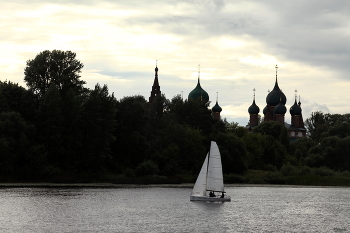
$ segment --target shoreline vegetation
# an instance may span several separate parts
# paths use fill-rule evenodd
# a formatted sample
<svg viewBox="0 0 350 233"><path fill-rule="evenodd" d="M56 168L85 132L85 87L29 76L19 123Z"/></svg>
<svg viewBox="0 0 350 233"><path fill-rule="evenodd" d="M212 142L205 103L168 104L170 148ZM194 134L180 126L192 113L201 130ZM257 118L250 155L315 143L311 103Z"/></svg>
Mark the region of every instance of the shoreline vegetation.
<svg viewBox="0 0 350 233"><path fill-rule="evenodd" d="M117 188L158 188L156 187L163 188L185 188L192 189L194 184L194 183L169 184L124 184L102 183L47 183L0 183L0 189L13 188ZM249 183L243 184L236 183L234 184L228 184L224 186L229 187L303 187L307 188L328 187L333 187L350 188L346 185L305 185L299 184L301 185L291 184L247 184Z"/></svg>
<svg viewBox="0 0 350 233"><path fill-rule="evenodd" d="M91 184L96 183L125 184L173 184L194 183L207 153L211 141L215 141L220 149L225 184L261 184L350 186L350 114L333 114L314 111L305 121L306 137L291 140L286 126L276 121L264 121L263 116L258 116L259 124L252 130L245 126L239 126L237 122L229 122L225 119L215 117L209 102L203 100L198 96L185 99L179 94L168 100L164 93L159 93L155 98L147 99L143 95L126 96L117 100L109 90L107 84L96 84L93 89L84 87L85 81L81 79L82 64L71 51L45 50L27 63L24 69L26 88L10 81L0 81L0 182L11 183ZM158 68L155 68L155 82L157 77Z"/></svg>
<svg viewBox="0 0 350 233"><path fill-rule="evenodd" d="M72 187L83 188L114 188L135 187L144 186L177 187L192 187L196 179L196 176L189 175L172 177L160 176L128 177L124 175L109 175L111 176L101 177L97 180L87 179L82 179L70 177L56 177L56 179L51 181L38 181L26 182L16 181L0 182L0 188L6 187L17 188L29 187L48 188ZM312 171L311 174L294 174L284 175L280 172L257 170L250 170L242 175L232 174L228 175L224 175L224 181L227 186L257 186L261 185L265 186L272 185L301 186L335 186L350 187L350 174L347 172L334 172L324 169L318 169L318 171Z"/></svg>

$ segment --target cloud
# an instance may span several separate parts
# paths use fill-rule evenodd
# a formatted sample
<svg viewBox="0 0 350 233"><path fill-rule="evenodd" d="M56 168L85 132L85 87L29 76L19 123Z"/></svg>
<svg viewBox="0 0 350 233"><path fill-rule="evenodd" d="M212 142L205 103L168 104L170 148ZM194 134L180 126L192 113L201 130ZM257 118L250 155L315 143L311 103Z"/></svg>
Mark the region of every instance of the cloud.
<svg viewBox="0 0 350 233"><path fill-rule="evenodd" d="M37 1L28 4L24 1L1 1L0 45L2 52L0 56L0 78L23 83L23 70L28 59L32 59L40 52L47 49L71 50L77 53L77 57L84 65L82 77L91 89L98 82L109 86L117 98L130 95L141 94L147 99L150 93L154 76L155 60L158 60L160 89L169 98L182 93L185 99L196 85L198 76L198 64L201 65L201 85L208 92L213 104L218 91L220 105L223 109L222 116L245 125L249 117L247 109L252 102L254 88L256 88L256 102L262 111L266 103L267 90L273 88L275 80L275 65L278 64L278 83L288 99L286 105L288 109L294 102L295 88L302 98L304 118L317 109L337 113L347 113L350 100L348 94L350 47L349 28L350 3L346 1L279 1L273 0L263 1L185 0L157 1L153 0L145 1L132 0L118 1Z"/></svg>

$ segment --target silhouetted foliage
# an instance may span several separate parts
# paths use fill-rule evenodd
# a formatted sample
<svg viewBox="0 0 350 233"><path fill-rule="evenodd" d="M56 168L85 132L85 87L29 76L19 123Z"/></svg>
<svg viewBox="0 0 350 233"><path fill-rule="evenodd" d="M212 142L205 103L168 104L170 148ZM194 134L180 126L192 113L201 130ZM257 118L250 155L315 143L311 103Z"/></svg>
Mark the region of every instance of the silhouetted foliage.
<svg viewBox="0 0 350 233"><path fill-rule="evenodd" d="M288 150L290 145L290 140L288 136L287 128L282 124L278 122L274 121L270 121L268 122L264 122L257 126L254 131L256 133L260 133L264 135L270 135L274 138L273 139L278 141L279 142Z"/></svg>
<svg viewBox="0 0 350 233"><path fill-rule="evenodd" d="M308 154L304 152L304 163L311 167L319 167L326 166L335 170L350 170L350 156L349 158L350 150L350 114L325 114L321 112L316 112L311 114L311 117L306 120L306 124L309 130L310 137L313 141L313 145L309 143L310 148Z"/></svg>
<svg viewBox="0 0 350 233"><path fill-rule="evenodd" d="M22 87L9 81L0 82L0 180L9 181L51 181L60 182L97 181L105 175L120 175L129 177L142 176L196 176L200 170L211 141L216 141L222 156L223 172L230 177L243 176L248 169L272 171L274 175L266 176L266 180L277 183L281 181L281 174L285 176L302 175L331 175L336 171L350 171L350 114L327 114L320 112L312 113L305 123L309 137L290 142L285 125L273 121L260 123L252 132L237 123L214 119L208 104L196 99L184 100L178 95L169 100L163 95L157 96L151 104L141 95L128 96L116 101L113 94L109 93L108 86L96 84L94 89L83 88L85 81L80 80L80 74L83 64L76 59L76 54L69 51L47 50L38 54L33 60L29 60L25 69L25 79L28 89Z"/></svg>
<svg viewBox="0 0 350 233"><path fill-rule="evenodd" d="M81 93L83 90L83 86L85 83L85 81L81 81L79 74L84 65L78 60L76 58L76 54L70 51L52 50L54 51L45 50L37 55L33 60L28 60L27 65L24 72L25 75L24 79L28 87L36 93L39 97L43 96L52 84L56 86L60 93L63 97L71 88L75 93Z"/></svg>

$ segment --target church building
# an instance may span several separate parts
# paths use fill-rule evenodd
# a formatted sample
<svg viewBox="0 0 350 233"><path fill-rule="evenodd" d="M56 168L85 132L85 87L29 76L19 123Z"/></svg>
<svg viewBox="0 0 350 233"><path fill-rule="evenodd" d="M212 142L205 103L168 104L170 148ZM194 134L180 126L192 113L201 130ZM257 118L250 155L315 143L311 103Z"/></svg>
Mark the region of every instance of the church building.
<svg viewBox="0 0 350 233"><path fill-rule="evenodd" d="M189 93L188 98L188 99L192 99L196 100L205 101L205 103L209 102L209 96L207 92L201 87L200 82L200 71L198 68L198 82L196 87ZM218 96L214 107L212 109L213 118L219 120L221 119L220 114L220 113L222 110L218 103Z"/></svg>
<svg viewBox="0 0 350 233"><path fill-rule="evenodd" d="M277 74L277 70L278 68L276 64L276 75L275 84L273 90L269 92L266 98L266 105L263 111L264 118L264 122L269 121L275 121L279 122L287 127L290 139L294 140L301 137L306 137L306 130L304 126L301 107L300 96L297 104L297 97L295 94L295 100L294 105L290 107L291 120L291 124L285 123L285 116L287 109L285 105L287 100L286 96L279 87L278 83ZM259 116L260 108L256 105L255 98L255 88L254 91L254 96L252 105L248 108L248 112L250 116L249 124L247 127L250 132L254 131L254 129L259 123ZM207 92L201 87L200 80L200 72L198 69L198 81L196 86L189 94L187 99L192 99L200 101L209 102L209 96ZM158 68L156 63L154 82L152 88L151 94L149 98L149 103L152 103L156 97L161 95L158 77ZM220 114L222 110L218 103L218 97L217 95L216 103L212 109L212 114L214 119L220 120L221 118Z"/></svg>
<svg viewBox="0 0 350 233"><path fill-rule="evenodd" d="M155 74L154 82L153 84L151 94L149 98L149 103L152 103L156 96L160 96L161 94L158 78L158 68L156 63Z"/></svg>
<svg viewBox="0 0 350 233"><path fill-rule="evenodd" d="M285 114L287 110L286 106L285 106L287 99L285 95L279 87L277 79L277 70L278 68L276 64L276 76L275 85L272 91L267 95L266 100L266 104L267 104L263 110L264 118L264 122L269 121L275 121L279 122L287 127L289 136L291 140L294 140L301 137L306 137L306 130L304 126L302 114L301 103L299 97L299 103L297 104L297 98L295 95L295 101L294 105L290 108L291 120L291 124L285 123ZM251 131L259 124L258 115L260 111L259 107L255 104L255 88L254 91L254 97L252 105L248 108L248 112L250 115L249 130Z"/></svg>

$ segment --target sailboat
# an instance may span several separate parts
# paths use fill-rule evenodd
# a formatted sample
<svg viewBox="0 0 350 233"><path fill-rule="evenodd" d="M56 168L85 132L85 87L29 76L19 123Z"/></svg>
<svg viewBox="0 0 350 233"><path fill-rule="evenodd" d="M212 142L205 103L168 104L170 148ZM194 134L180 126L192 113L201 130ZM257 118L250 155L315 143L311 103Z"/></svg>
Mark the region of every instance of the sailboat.
<svg viewBox="0 0 350 233"><path fill-rule="evenodd" d="M218 202L222 202L231 201L230 196L225 195L222 168L221 157L218 146L215 141L211 141L210 149L206 157L202 167L192 191L190 198L191 201L201 201Z"/></svg>

